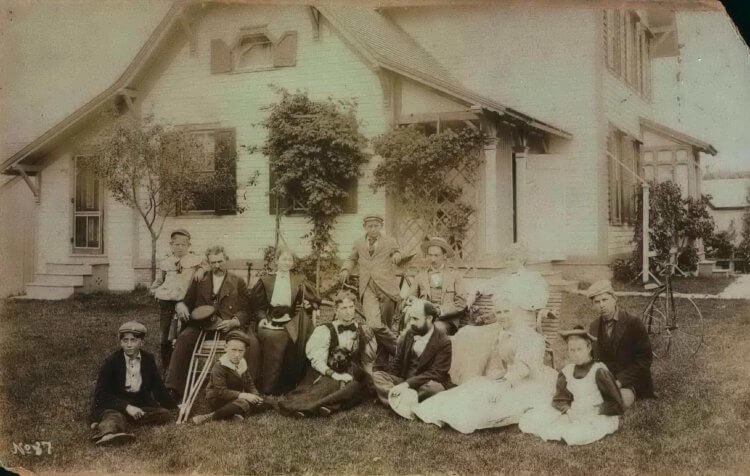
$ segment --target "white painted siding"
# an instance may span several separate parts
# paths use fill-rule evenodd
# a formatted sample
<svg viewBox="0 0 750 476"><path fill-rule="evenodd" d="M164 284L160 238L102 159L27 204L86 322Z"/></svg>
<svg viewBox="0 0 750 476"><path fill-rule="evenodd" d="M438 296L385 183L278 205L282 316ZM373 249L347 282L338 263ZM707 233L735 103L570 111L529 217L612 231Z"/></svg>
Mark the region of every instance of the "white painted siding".
<svg viewBox="0 0 750 476"><path fill-rule="evenodd" d="M71 247L70 239L72 235L72 220L70 199L72 191L72 182L74 175L72 156L66 152L61 152L41 173L41 198L38 210L39 215L38 226L39 245L37 249L36 272L44 272L46 263L64 263L70 261Z"/></svg>
<svg viewBox="0 0 750 476"><path fill-rule="evenodd" d="M392 9L388 13L392 18L456 76L458 80L475 91L566 130L574 135L571 141L552 141L551 153L570 157L569 175L561 178L560 186L566 187L566 220L571 223L563 242L568 256L592 256L599 252L599 207L607 203L599 200L602 185L601 174L599 102L600 79L597 75L597 62L600 54L597 33L599 17L596 10L550 7L533 9L522 5L498 5L493 8L486 4L481 7L449 7L429 9Z"/></svg>
<svg viewBox="0 0 750 476"><path fill-rule="evenodd" d="M634 228L631 226L610 226L608 236L608 255L613 258L622 255L629 255L633 249L632 239L633 241Z"/></svg>
<svg viewBox="0 0 750 476"><path fill-rule="evenodd" d="M260 154L251 154L241 145L261 145L265 137L265 130L257 125L266 115L262 108L278 100L269 83L291 90L306 90L313 99L337 98L357 100L362 132L369 138L382 133L386 127L382 88L377 76L343 43L326 22L322 22L319 39L314 39L311 21L306 7L282 7L226 5L211 8L197 26L197 52L192 56L187 45L183 45L150 90L146 92L142 105L143 113L154 113L160 120L175 124L198 123L215 123L236 129L238 159L237 166L238 184L243 185L255 171L260 172L258 184L239 191L238 205L247 209L237 216L191 216L169 219L159 243L159 254L167 251L169 230L178 227L186 227L192 234L193 249L199 253L212 243L223 243L233 259L261 258L263 248L273 243L275 222L268 205L268 160ZM298 32L297 66L244 73L210 74L210 40L220 38L230 45L241 27L267 24L273 36L290 29ZM345 215L340 219L335 235L341 254L345 255L361 229L361 216L369 212L384 212L384 195L373 194L369 187L372 168L376 162L374 158L364 171L366 175L360 180L357 215ZM304 217L285 217L282 221L282 229L287 242L302 255L308 252L307 241L301 237L310 229ZM138 260L150 259L150 239L144 227L140 226L137 245Z"/></svg>
<svg viewBox="0 0 750 476"><path fill-rule="evenodd" d="M2 272L0 272L0 298L24 292L24 284L32 280L34 269L34 254L36 207L35 199L29 187L21 178L17 177L0 184L0 250L0 263L2 263Z"/></svg>

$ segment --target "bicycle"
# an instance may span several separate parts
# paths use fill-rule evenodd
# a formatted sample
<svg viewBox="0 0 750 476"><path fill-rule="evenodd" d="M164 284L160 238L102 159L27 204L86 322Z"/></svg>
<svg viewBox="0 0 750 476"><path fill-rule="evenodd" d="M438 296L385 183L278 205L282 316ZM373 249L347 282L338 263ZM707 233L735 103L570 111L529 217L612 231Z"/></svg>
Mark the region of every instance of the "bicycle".
<svg viewBox="0 0 750 476"><path fill-rule="evenodd" d="M664 278L663 283L655 288L643 312L642 319L648 333L651 343L653 355L660 359L670 358L682 361L693 357L703 345L704 327L704 321L701 311L694 301L688 297L681 297L678 304L675 299L671 280L677 266L677 248L671 248L669 261L663 264L661 274Z"/></svg>

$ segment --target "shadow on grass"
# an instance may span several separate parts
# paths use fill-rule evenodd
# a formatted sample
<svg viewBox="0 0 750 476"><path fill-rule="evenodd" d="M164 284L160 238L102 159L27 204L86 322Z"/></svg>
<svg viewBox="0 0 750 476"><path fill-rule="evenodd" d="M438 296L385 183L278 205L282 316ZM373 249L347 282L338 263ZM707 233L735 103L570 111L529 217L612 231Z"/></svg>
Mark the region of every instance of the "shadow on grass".
<svg viewBox="0 0 750 476"><path fill-rule="evenodd" d="M570 447L557 443L546 443L513 427L476 432L470 435L402 419L376 403L369 402L353 410L324 419L293 420L270 412L239 423L211 423L200 427L169 425L160 428L136 429L138 439L129 447L99 448L90 445L86 417L96 372L104 357L117 346L116 330L123 321L136 318L149 327L145 348L155 351L158 347L157 307L145 293L116 295L99 295L58 302L2 302L0 310L0 412L1 418L0 461L9 466L22 466L38 471L60 470L65 471L180 473L302 473L387 474L460 472L465 473L649 473L724 472L741 470L750 452L748 366L745 349L750 348L750 308L745 301L701 300L701 308L708 321L705 349L691 362L656 361L653 368L659 399L641 401L623 419L619 432L586 447ZM577 295L566 295L563 304L563 327L588 323L592 316L587 298ZM53 454L29 457L12 453L12 442L51 441ZM623 307L638 316L646 302L645 298L621 299Z"/></svg>

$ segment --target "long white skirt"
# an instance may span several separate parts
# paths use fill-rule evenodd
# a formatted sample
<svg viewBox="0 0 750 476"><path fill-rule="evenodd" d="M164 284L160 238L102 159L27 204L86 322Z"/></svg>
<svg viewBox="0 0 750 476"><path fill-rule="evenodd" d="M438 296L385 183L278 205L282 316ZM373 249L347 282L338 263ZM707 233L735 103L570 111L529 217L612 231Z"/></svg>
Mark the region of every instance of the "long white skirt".
<svg viewBox="0 0 750 476"><path fill-rule="evenodd" d="M525 433L537 435L546 441L553 440L563 440L569 445L585 445L595 442L616 431L619 425L619 416L613 416L599 415L597 407L581 408L573 407L564 414L560 412L548 404L533 409L524 414L519 422L519 429Z"/></svg>
<svg viewBox="0 0 750 476"><path fill-rule="evenodd" d="M537 406L548 405L554 395L557 373L549 367L545 367L533 378L524 380L512 387L505 381L498 381L484 377L476 377L452 389L442 392L420 403L413 412L424 422L442 426L446 424L463 433L471 433L476 430L517 424L521 415L528 410Z"/></svg>

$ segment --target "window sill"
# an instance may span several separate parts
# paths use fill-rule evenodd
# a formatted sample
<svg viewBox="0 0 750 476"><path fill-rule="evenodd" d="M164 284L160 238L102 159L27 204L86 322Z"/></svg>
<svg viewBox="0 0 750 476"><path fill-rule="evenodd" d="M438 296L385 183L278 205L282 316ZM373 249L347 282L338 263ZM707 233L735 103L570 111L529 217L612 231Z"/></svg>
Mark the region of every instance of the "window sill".
<svg viewBox="0 0 750 476"><path fill-rule="evenodd" d="M220 212L214 211L191 211L185 212L179 215L173 215L172 218L179 219L202 219L219 217L226 216L234 216L239 212L235 211L224 211Z"/></svg>

